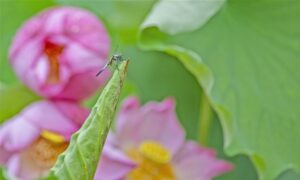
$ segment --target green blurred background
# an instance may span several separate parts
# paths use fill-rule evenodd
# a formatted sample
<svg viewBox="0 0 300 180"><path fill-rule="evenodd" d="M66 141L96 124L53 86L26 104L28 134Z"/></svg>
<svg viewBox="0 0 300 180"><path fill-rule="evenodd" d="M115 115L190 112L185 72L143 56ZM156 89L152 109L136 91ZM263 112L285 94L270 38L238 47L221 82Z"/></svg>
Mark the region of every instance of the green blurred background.
<svg viewBox="0 0 300 180"><path fill-rule="evenodd" d="M149 0L143 1L101 1L43 0L44 1L35 0L13 1L3 0L0 3L0 18L1 22L0 35L1 39L0 48L0 121L3 122L18 112L27 104L39 98L28 90L18 81L11 68L8 62L8 51L12 38L16 31L26 19L46 8L61 5L70 5L85 8L97 14L106 26L112 39L111 55L120 51L125 57L129 57L131 61L130 63L128 77L126 81L122 96L123 99L128 95L137 95L144 102L155 100L160 100L170 96L175 98L177 103L177 110L179 118L186 130L188 138L199 141L199 135L198 131L201 123L201 118L200 109L203 108L201 102L204 96L203 92L196 79L182 64L173 57L161 52L147 51L143 51L137 46L138 41L137 36L140 26L143 21L152 8L156 1ZM208 134L204 145L216 149L220 158L224 158L235 164L235 170L217 178L219 180L230 180L237 179L252 180L259 179L253 165L246 155L239 155L232 157L227 157L223 151L223 135L221 126L216 113L211 110L212 119ZM286 180L293 180L300 179L299 175L292 171L288 171L281 174L277 179ZM93 104L98 94L85 103L90 108Z"/></svg>

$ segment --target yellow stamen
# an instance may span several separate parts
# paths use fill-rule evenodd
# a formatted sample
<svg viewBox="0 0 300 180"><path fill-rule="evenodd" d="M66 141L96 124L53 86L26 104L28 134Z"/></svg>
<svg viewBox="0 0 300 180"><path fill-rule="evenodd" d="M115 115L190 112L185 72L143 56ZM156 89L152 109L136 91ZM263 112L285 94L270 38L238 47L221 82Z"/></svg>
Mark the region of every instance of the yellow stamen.
<svg viewBox="0 0 300 180"><path fill-rule="evenodd" d="M139 152L145 157L154 162L162 164L170 162L171 156L168 150L164 147L158 143L157 143L153 141L147 141L143 143L142 143L139 148Z"/></svg>
<svg viewBox="0 0 300 180"><path fill-rule="evenodd" d="M130 180L142 179L157 180L171 180L175 179L175 178L172 167L170 163L171 157L171 153L162 145L154 141L146 141L140 145L138 149L133 149L129 151L128 152L128 156L132 158L137 164L137 167L130 172L125 179Z"/></svg>
<svg viewBox="0 0 300 180"><path fill-rule="evenodd" d="M49 56L48 58L49 60L50 68L48 78L48 83L57 83L59 80L59 66L58 59L57 57L53 57Z"/></svg>
<svg viewBox="0 0 300 180"><path fill-rule="evenodd" d="M42 137L52 142L59 144L65 142L65 138L63 136L56 133L45 130L45 132L44 130L41 134Z"/></svg>

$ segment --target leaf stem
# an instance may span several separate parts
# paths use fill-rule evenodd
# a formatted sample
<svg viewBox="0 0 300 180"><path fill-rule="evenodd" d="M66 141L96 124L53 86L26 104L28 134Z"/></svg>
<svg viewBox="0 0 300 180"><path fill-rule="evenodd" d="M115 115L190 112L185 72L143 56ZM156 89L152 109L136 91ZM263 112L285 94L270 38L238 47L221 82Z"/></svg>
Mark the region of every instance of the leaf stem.
<svg viewBox="0 0 300 180"><path fill-rule="evenodd" d="M199 138L199 143L203 145L207 145L207 142L210 128L212 119L212 110L208 99L207 97L203 92L203 96L201 98L200 112L199 121L199 135L198 140Z"/></svg>

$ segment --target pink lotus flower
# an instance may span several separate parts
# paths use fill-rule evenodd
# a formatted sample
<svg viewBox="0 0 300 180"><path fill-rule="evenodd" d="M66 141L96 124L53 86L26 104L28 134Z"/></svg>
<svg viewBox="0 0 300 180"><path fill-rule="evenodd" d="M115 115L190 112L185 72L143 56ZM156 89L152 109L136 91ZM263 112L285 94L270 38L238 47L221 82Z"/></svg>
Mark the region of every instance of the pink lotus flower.
<svg viewBox="0 0 300 180"><path fill-rule="evenodd" d="M109 50L110 42L108 35L102 23L98 20L96 16L82 9L69 7L58 7L49 9L33 17L22 26L17 33L13 41L10 51L10 55L11 63L19 78L27 85L40 95L45 97L52 98L79 100L86 98L98 89L105 81L109 75L108 71L104 72L99 78L95 76L98 71L106 62Z"/></svg>
<svg viewBox="0 0 300 180"><path fill-rule="evenodd" d="M42 102L33 103L22 111L19 115L14 117L1 126L0 133L0 161L1 165L6 165L10 176L19 178L23 180L41 178L54 164L58 155L64 151L68 146L71 135L78 130L89 113L88 110L77 105L69 102L56 101L52 102L48 101L40 101Z"/></svg>
<svg viewBox="0 0 300 180"><path fill-rule="evenodd" d="M130 98L125 101L122 107L117 120L116 131L114 134L109 134L94 180L117 180L121 179L134 180L171 180L175 179L186 180L208 180L215 176L231 170L233 168L230 163L216 159L216 155L213 150L202 147L194 142L185 140L185 133L183 129L176 118L174 100L168 99L160 103L150 102L141 108L137 98Z"/></svg>

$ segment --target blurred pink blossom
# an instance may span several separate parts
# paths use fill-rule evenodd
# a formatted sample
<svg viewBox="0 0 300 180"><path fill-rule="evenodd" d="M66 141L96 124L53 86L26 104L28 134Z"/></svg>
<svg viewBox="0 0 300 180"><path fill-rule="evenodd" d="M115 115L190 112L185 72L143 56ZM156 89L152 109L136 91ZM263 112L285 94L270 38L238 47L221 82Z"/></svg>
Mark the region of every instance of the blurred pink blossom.
<svg viewBox="0 0 300 180"><path fill-rule="evenodd" d="M171 99L167 99L160 103L151 102L141 107L137 99L132 97L125 101L118 116L115 133L109 134L107 141L105 145L94 180L115 180L124 179L133 180L140 179L171 180L175 179L186 180L208 180L225 172L229 171L234 167L226 161L216 159L216 153L211 149L205 148L192 141L185 140L185 133L178 121L175 112L175 102Z"/></svg>
<svg viewBox="0 0 300 180"><path fill-rule="evenodd" d="M70 138L73 133L78 130L86 118L89 112L87 109L83 108L76 104L70 102L54 101L41 101L32 104L26 108L18 115L14 117L1 126L0 133L0 164L7 167L9 175L23 180L36 179L44 175L54 164L58 155L66 149L69 143Z"/></svg>
<svg viewBox="0 0 300 180"><path fill-rule="evenodd" d="M12 66L20 79L37 93L42 96L50 98L55 98L76 100L80 100L86 98L98 89L105 81L109 75L108 71L104 72L99 78L95 76L98 71L105 63L109 52L110 40L106 31L102 23L98 20L96 16L85 10L71 7L56 7L44 11L24 23L17 33L10 49L10 57Z"/></svg>

